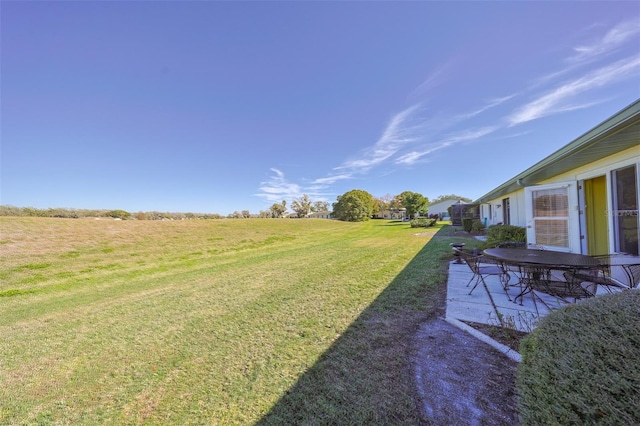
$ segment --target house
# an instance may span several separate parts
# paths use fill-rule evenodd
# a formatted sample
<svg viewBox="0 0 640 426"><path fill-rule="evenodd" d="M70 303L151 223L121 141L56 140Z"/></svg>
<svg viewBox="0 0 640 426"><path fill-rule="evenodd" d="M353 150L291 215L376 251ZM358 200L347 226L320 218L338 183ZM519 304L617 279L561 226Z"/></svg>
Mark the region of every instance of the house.
<svg viewBox="0 0 640 426"><path fill-rule="evenodd" d="M463 204L464 201L454 197L448 197L442 199L435 203L428 204L428 215L438 215L440 220L450 220L450 214L449 209L452 205L457 204Z"/></svg>
<svg viewBox="0 0 640 426"><path fill-rule="evenodd" d="M489 225L501 223L522 226L527 228L527 242L552 250L593 255L615 253L639 254L639 222L638 205L640 197L640 99L521 173L474 201L481 207L481 217L486 218Z"/></svg>
<svg viewBox="0 0 640 426"><path fill-rule="evenodd" d="M380 219L403 220L406 218L406 208L389 208L391 209L386 209L379 212L374 215L374 218Z"/></svg>
<svg viewBox="0 0 640 426"><path fill-rule="evenodd" d="M315 218L330 219L331 217L331 212L327 211L318 211L314 212L311 212L309 216L307 217L311 218Z"/></svg>

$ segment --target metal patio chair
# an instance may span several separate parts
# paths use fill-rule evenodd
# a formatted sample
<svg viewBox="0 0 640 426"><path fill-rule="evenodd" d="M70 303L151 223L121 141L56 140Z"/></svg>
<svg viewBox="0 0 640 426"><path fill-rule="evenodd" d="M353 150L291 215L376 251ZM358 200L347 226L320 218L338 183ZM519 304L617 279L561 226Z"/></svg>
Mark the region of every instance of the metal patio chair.
<svg viewBox="0 0 640 426"><path fill-rule="evenodd" d="M594 297L596 293L597 285L590 282L584 282L574 276L575 268L565 267L560 265L552 266L537 265L528 263L523 263L519 265L520 273L521 292L515 297L514 302L517 302L519 298L522 306L524 297L528 294L530 294L537 315L539 315L538 302L541 302L548 310L562 306L562 303L567 304L574 303L580 299ZM543 293L551 296L557 300L557 305L551 306L538 292Z"/></svg>
<svg viewBox="0 0 640 426"><path fill-rule="evenodd" d="M571 273L571 279L585 283L592 283L604 287L610 293L614 292L614 289L622 290L632 288L639 288L640 284L640 257L617 254L611 254L609 255L602 255L592 256L600 261L603 265L602 270L579 270ZM627 280L626 283L612 276L612 272L615 267L621 270L624 274L619 274L618 277L626 276Z"/></svg>
<svg viewBox="0 0 640 426"><path fill-rule="evenodd" d="M483 255L481 251L476 249L464 249L460 248L455 250L465 262L474 274L466 285L469 287L473 281L474 285L469 292L470 295L481 282L488 293L489 291L485 281L485 277L492 276L498 276L507 297L511 302L511 298L508 292L510 276L508 272L498 263L494 260Z"/></svg>

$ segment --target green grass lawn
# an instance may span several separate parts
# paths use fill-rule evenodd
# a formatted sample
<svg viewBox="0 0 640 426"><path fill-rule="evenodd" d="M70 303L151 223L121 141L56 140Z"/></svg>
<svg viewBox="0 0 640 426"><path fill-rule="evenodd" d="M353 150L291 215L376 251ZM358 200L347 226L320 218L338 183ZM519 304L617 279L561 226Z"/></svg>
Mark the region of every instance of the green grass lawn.
<svg viewBox="0 0 640 426"><path fill-rule="evenodd" d="M0 217L0 424L277 424L305 422L309 424L419 421L419 411L408 365L410 333L443 304L437 297L445 282L442 258L450 255L449 243L456 240L442 228L436 236L415 234L425 229L411 229L408 223L384 221L352 223L324 220L117 221Z"/></svg>

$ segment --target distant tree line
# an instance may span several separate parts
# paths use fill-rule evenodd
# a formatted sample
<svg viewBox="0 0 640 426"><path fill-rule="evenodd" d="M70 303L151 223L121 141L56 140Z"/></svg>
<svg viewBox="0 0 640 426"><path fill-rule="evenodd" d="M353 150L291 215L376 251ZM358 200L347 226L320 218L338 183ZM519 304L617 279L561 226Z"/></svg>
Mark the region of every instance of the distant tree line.
<svg viewBox="0 0 640 426"><path fill-rule="evenodd" d="M51 208L41 209L30 207L18 207L7 205L0 205L0 216L35 217L70 218L109 218L125 220L173 220L196 219L221 219L226 217L218 214L185 213L169 212L158 212L156 211L131 213L123 210L74 209L70 208Z"/></svg>
<svg viewBox="0 0 640 426"><path fill-rule="evenodd" d="M286 200L274 204L267 210L263 210L256 214L252 214L248 210L236 211L226 216L218 214L199 213L161 212L156 211L131 213L120 209L110 210L60 208L50 208L42 209L30 207L18 207L7 205L0 205L0 216L39 217L78 218L110 218L124 220L176 220L213 219L282 218L286 217L307 218L316 213L330 214L332 218L345 221L364 221L376 216L382 216L385 211L398 211L403 208L407 218L412 219L418 216L427 216L428 198L419 193L406 191L394 196L389 194L376 198L366 191L359 189L354 189L336 197L338 198L331 206L331 213L329 202L321 200L313 201L306 193L291 202L292 213L288 213ZM437 197L435 201L445 198L453 198L466 199L455 195Z"/></svg>

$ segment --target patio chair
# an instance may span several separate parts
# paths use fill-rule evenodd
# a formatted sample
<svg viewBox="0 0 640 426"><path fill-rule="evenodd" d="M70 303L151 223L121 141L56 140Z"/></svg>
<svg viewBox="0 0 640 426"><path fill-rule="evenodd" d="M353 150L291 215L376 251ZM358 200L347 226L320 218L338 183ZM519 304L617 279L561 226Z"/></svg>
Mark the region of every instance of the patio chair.
<svg viewBox="0 0 640 426"><path fill-rule="evenodd" d="M620 255L613 254L609 255L605 255L591 256L600 260L603 264L602 270L581 270L570 273L571 279L587 283L603 286L609 293L613 293L615 289L621 290L631 288L639 288L640 284L640 263L636 264L622 263L616 262L616 259L623 259L626 255ZM613 268L621 268L629 282L625 283L613 277L611 272Z"/></svg>
<svg viewBox="0 0 640 426"><path fill-rule="evenodd" d="M539 301L549 309L553 309L538 292L552 296L559 302L567 303L573 303L580 299L594 297L596 293L597 285L590 282L584 282L574 276L575 269L558 266L553 267L523 263L520 266L520 270L522 289L521 293L513 301L517 301L519 297L521 306L526 294L530 294L537 314L539 315L537 303ZM559 303L556 307L563 306Z"/></svg>
<svg viewBox="0 0 640 426"><path fill-rule="evenodd" d="M640 264L635 264L637 265L630 265L627 269L629 272L631 276L631 284L630 288L640 289Z"/></svg>
<svg viewBox="0 0 640 426"><path fill-rule="evenodd" d="M481 282L487 291L489 292L487 285L485 281L485 277L492 276L498 276L507 297L511 302L511 298L508 291L510 276L506 270L498 263L492 259L482 255L482 252L476 249L473 250L460 248L455 250L465 262L474 274L467 284L467 288L473 282L475 283L469 292L470 295Z"/></svg>
<svg viewBox="0 0 640 426"><path fill-rule="evenodd" d="M551 295L570 304L572 298L574 302L580 299L594 297L596 294L597 286L595 283L587 282L577 279L575 269L571 268L555 268L548 271L548 275L534 282L533 287L534 289Z"/></svg>
<svg viewBox="0 0 640 426"><path fill-rule="evenodd" d="M527 245L526 242L508 241L504 241L497 244L495 248L523 249L527 249ZM519 265L502 264L502 268L507 272L515 273L514 275L518 276L520 271ZM522 290L522 285L520 282L520 284Z"/></svg>

